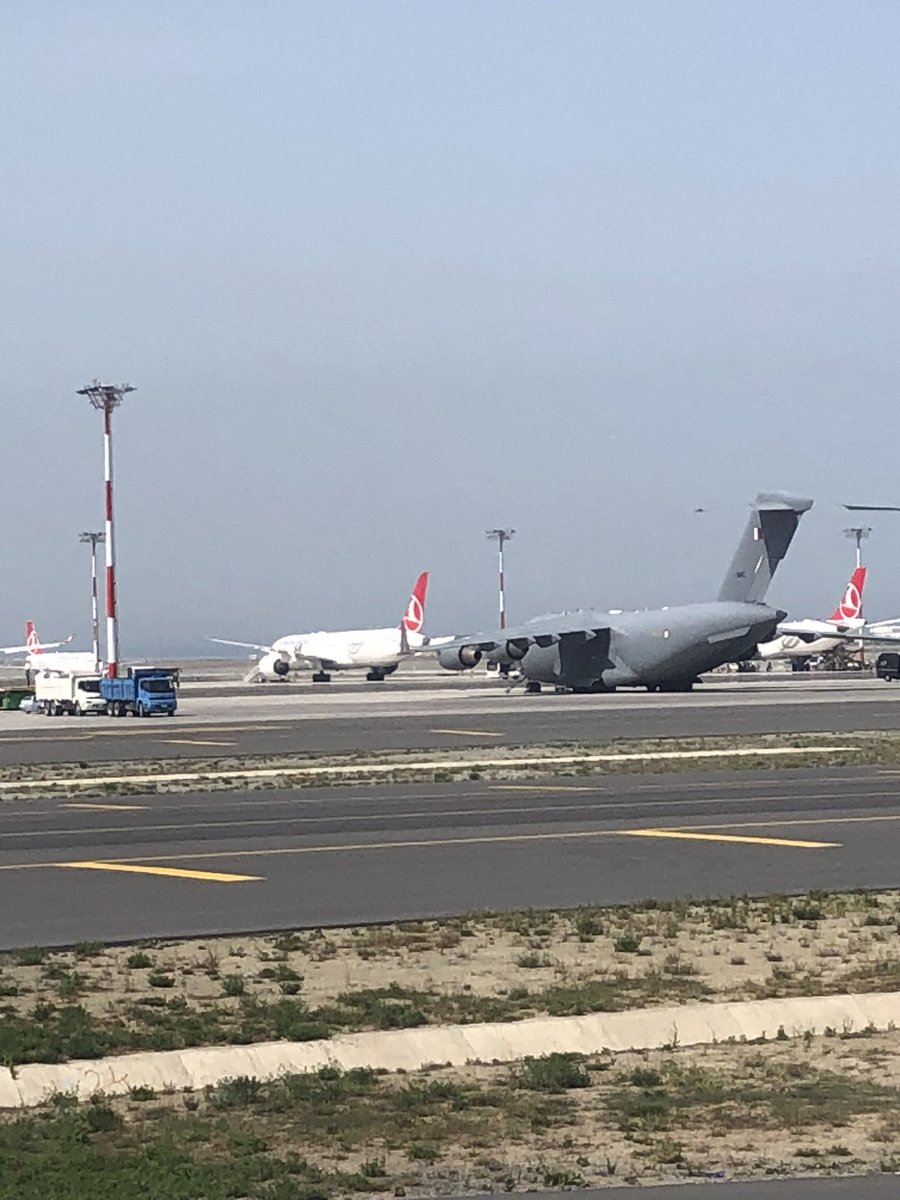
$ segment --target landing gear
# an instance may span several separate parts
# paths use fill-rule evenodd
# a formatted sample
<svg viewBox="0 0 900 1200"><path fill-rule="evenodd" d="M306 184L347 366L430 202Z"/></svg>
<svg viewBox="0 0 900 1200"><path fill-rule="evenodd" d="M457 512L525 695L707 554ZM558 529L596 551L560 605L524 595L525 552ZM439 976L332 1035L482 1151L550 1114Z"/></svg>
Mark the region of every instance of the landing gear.
<svg viewBox="0 0 900 1200"><path fill-rule="evenodd" d="M326 672L320 671L313 674L312 679L313 683L326 683L331 682L331 675Z"/></svg>
<svg viewBox="0 0 900 1200"><path fill-rule="evenodd" d="M540 682L535 680L529 680L526 684L524 689L526 694L540 694L542 690L542 686Z"/></svg>
<svg viewBox="0 0 900 1200"><path fill-rule="evenodd" d="M366 678L368 682L383 682L385 678L385 672L379 669L372 669L367 673Z"/></svg>

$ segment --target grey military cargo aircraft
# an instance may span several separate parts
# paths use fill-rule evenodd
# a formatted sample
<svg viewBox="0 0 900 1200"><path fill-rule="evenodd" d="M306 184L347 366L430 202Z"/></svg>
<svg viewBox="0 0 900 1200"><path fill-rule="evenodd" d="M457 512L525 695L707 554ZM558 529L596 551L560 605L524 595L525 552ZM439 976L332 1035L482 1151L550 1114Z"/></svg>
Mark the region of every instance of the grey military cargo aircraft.
<svg viewBox="0 0 900 1200"><path fill-rule="evenodd" d="M557 691L608 692L620 687L644 686L650 691L689 691L702 673L724 664L752 657L758 644L773 639L777 625L788 615L763 603L772 577L788 549L803 513L811 508L813 500L781 493L762 493L757 496L746 527L716 600L637 612L605 613L591 609L537 617L521 626L490 634L455 638L443 645L436 655L442 667L458 671L475 667L486 653L495 661L514 663L519 668L528 692L539 692L543 684L553 685Z"/></svg>

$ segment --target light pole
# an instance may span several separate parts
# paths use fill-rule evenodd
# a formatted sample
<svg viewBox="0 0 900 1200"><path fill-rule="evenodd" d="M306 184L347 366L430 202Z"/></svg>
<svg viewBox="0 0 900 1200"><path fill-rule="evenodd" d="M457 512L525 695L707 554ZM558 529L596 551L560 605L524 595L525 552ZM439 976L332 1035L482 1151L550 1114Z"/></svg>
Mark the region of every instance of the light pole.
<svg viewBox="0 0 900 1200"><path fill-rule="evenodd" d="M856 547L856 567L858 570L861 566L861 544L864 539L869 537L872 531L872 527L862 526L846 528L844 531L846 537L855 539Z"/></svg>
<svg viewBox="0 0 900 1200"><path fill-rule="evenodd" d="M486 537L490 540L498 541L499 598L499 626L502 631L506 628L505 584L504 577L504 544L514 536L516 530L509 528L494 528L486 531Z"/></svg>
<svg viewBox="0 0 900 1200"><path fill-rule="evenodd" d="M80 395L86 396L94 408L102 411L104 419L105 536L107 644L107 673L110 678L116 678L118 673L118 634L115 559L113 493L113 452L111 419L113 411L121 405L125 395L137 389L127 384L117 385L102 385L95 379L92 384L76 392Z"/></svg>
<svg viewBox="0 0 900 1200"><path fill-rule="evenodd" d="M99 673L100 667L98 592L97 561L97 545L105 543L105 534L101 532L82 532L79 536L80 543L91 545L91 585L92 607L92 643L95 672Z"/></svg>

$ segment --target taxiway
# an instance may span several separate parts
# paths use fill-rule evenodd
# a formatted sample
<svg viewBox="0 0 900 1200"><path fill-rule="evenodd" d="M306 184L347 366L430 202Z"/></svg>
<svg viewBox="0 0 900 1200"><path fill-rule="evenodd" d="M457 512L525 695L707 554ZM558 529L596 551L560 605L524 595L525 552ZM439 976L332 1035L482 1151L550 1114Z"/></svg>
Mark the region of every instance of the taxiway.
<svg viewBox="0 0 900 1200"><path fill-rule="evenodd" d="M606 741L625 738L679 738L692 736L900 729L900 689L871 678L799 677L795 680L758 677L749 682L718 675L692 693L664 695L629 690L607 695L525 695L518 689L509 694L498 681L469 680L453 688L406 688L400 679L337 691L278 692L277 686L249 688L239 696L199 696L184 688L177 717L114 721L107 718L50 718L0 711L0 764L106 761L416 749Z"/></svg>
<svg viewBox="0 0 900 1200"><path fill-rule="evenodd" d="M498 909L638 901L642 899L896 886L900 839L900 772L885 767L821 770L692 773L507 783L490 782L147 796L95 801L60 798L5 802L0 808L0 942L6 946L137 939L360 923Z"/></svg>

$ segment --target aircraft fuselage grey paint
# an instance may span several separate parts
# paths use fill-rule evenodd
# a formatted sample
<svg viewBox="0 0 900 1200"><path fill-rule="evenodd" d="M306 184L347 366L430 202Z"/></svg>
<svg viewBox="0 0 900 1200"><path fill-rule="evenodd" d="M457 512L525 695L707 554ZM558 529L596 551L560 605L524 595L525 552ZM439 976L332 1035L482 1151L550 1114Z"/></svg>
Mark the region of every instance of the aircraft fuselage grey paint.
<svg viewBox="0 0 900 1200"><path fill-rule="evenodd" d="M758 495L717 600L645 611L612 614L588 610L539 617L516 629L455 640L439 652L440 665L453 670L474 666L485 653L494 661L517 664L528 681L582 692L641 685L653 688L688 688L699 674L752 655L759 642L770 640L786 614L762 603L771 579L788 549L802 514L812 506L812 500L780 493Z"/></svg>
<svg viewBox="0 0 900 1200"><path fill-rule="evenodd" d="M762 604L708 602L649 611L617 614L611 624L609 614L586 612L579 615L585 626L584 632L565 633L550 645L531 644L518 665L529 680L580 690L604 690L622 686L642 685L655 687L687 684L704 672L749 654L759 641L766 641L784 615ZM546 619L547 630L552 629L552 618Z"/></svg>

